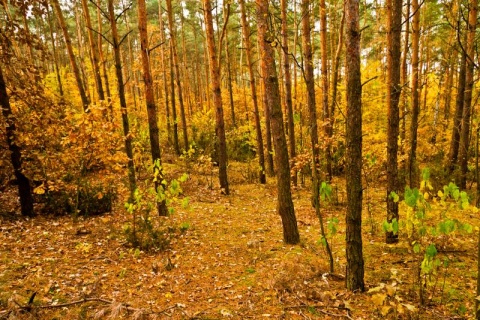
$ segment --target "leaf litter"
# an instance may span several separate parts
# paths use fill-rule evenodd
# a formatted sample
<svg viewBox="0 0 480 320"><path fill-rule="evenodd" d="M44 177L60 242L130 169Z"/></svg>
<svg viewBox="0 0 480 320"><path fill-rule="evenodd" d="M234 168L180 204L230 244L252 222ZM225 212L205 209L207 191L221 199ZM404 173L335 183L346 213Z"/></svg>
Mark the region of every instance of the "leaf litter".
<svg viewBox="0 0 480 320"><path fill-rule="evenodd" d="M217 319L221 318L324 319L421 318L461 318L470 315L475 292L475 255L461 252L448 253L457 264L445 276L445 284L449 289L448 294L444 291L441 303L434 296L430 305L420 308L415 287L416 261L410 260L408 244L402 242L395 246L383 244L383 232L369 233L364 226L364 251L367 291L363 294L346 292L344 282L345 259L343 219L345 208L341 203L322 211L327 218L336 217L340 220L338 233L331 239L334 254L336 274L329 274L327 257L320 241L318 222L310 202L309 187L298 187L292 192L301 236L301 245L292 246L283 244L281 222L275 211L275 185L272 180L266 185L234 183L231 196L224 197L216 190L211 190L192 177L183 188L191 199L189 208L177 207L166 222L178 230L168 249L162 252L142 252L126 246L122 231L129 217L120 202L111 214L81 219L76 222L69 216L57 217L39 216L33 219L1 217L0 238L0 317L41 319L64 318L139 318ZM474 252L475 242L459 239L459 243ZM379 210L377 224L381 223L384 214ZM458 313L462 305L468 310L462 314ZM32 297L32 308L27 308Z"/></svg>

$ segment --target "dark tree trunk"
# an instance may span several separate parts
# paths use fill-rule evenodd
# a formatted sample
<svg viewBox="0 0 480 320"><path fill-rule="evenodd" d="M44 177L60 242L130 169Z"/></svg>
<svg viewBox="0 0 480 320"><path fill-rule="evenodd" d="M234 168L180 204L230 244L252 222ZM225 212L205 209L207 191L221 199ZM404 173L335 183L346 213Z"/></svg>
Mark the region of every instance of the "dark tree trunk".
<svg viewBox="0 0 480 320"><path fill-rule="evenodd" d="M117 87L120 103L122 118L122 122L125 141L125 149L128 160L127 166L129 183L130 195L129 201L133 201L136 187L136 181L133 154L132 139L129 128L129 123L126 100L125 97L125 91L122 70L120 46L116 21L116 15L114 9L113 0L108 0L108 6L109 20L111 28L113 49L114 51L115 68L117 81Z"/></svg>
<svg viewBox="0 0 480 320"><path fill-rule="evenodd" d="M220 187L222 188L222 192L228 195L229 193L229 189L227 173L227 159L226 142L224 122L223 107L220 84L220 69L218 65L217 56L215 45L213 24L212 11L210 0L203 0L207 43L209 55L210 69L213 95L216 113L216 131L219 172Z"/></svg>
<svg viewBox="0 0 480 320"><path fill-rule="evenodd" d="M253 62L251 50L250 33L250 28L247 20L244 0L239 0L240 7L241 11L241 17L242 31L249 74L250 78L250 86L254 108L254 114L256 131L257 149L257 153L259 161L259 181L262 185L266 183L265 166L265 161L263 140L262 133L258 103L256 84L256 79L254 73Z"/></svg>
<svg viewBox="0 0 480 320"><path fill-rule="evenodd" d="M470 0L469 5L469 11L467 29L466 58L465 90L464 97L464 104L462 120L462 125L460 138L459 157L461 173L459 186L462 190L466 188L466 177L468 169L468 156L469 152L471 112L472 96L474 86L475 50L475 38L477 19L478 4L477 0Z"/></svg>
<svg viewBox="0 0 480 320"><path fill-rule="evenodd" d="M402 12L402 0L387 0L388 27L387 42L387 82L387 90L388 124L387 133L387 191L386 197L387 201L387 221L391 223L393 219L399 220L398 207L398 202L395 202L393 197L390 196L392 192L399 195L398 164L397 160L398 156L399 117L399 101L401 92L400 75L401 42ZM398 235L391 232L386 232L386 243L394 243L398 242Z"/></svg>
<svg viewBox="0 0 480 320"><path fill-rule="evenodd" d="M346 119L346 175L347 197L346 228L346 256L347 260L346 281L346 286L348 290L355 291L364 291L364 267L361 226L362 226L362 157L362 91L360 65L360 39L361 33L359 27L359 0L346 0L345 9L346 33L346 39L345 43L346 47L346 98L347 102Z"/></svg>
<svg viewBox="0 0 480 320"><path fill-rule="evenodd" d="M34 201L31 193L30 182L29 180L22 171L22 161L21 150L16 141L16 126L15 121L10 104L8 93L7 93L5 80L2 69L0 64L0 106L2 109L2 114L5 119L6 125L5 132L6 130L6 138L8 147L11 153L11 162L14 170L14 174L18 185L19 195L22 215L31 217L35 215L33 205Z"/></svg>
<svg viewBox="0 0 480 320"><path fill-rule="evenodd" d="M145 98L147 110L149 129L150 143L152 159L154 165L155 179L155 189L157 193L163 194L165 186L162 184L163 178L163 174L161 166L161 155L159 133L157 114L157 108L155 102L153 86L153 81L150 68L148 39L146 5L144 0L138 0L138 24L141 46L141 55L142 61L143 77L145 88ZM165 200L157 201L157 211L160 216L168 216L168 211Z"/></svg>
<svg viewBox="0 0 480 320"><path fill-rule="evenodd" d="M278 79L274 57L274 52L271 43L272 39L267 39L267 34L269 30L267 21L268 17L268 0L256 0L257 14L258 39L261 55L261 65L266 97L267 97L267 109L271 110L271 120L272 132L274 136L275 156L277 175L277 212L282 218L284 241L288 244L297 244L300 240L296 218L291 194L290 179L290 173L287 144L284 131Z"/></svg>

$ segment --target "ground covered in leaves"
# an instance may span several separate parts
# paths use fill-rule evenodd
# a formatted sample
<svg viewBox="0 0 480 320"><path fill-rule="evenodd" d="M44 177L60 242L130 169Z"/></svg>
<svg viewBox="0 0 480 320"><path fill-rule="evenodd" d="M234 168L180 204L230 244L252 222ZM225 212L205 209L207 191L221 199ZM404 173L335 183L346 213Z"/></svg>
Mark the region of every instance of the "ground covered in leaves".
<svg viewBox="0 0 480 320"><path fill-rule="evenodd" d="M408 241L403 240L395 245L385 245L382 227L384 217L383 190L368 190L371 195L365 203L363 235L367 293L350 293L344 289L345 258L344 233L345 194L342 180L335 181L335 201L322 209L325 220L338 221L336 233L330 228L329 240L332 246L335 260L335 274L329 274L327 256L320 241L319 224L311 205L309 187L298 187L292 192L302 241L300 245L292 246L283 244L280 217L275 213L276 199L275 183L272 178L267 185L248 183L241 168L231 168L231 195L225 197L215 188L210 188L211 178L192 173L189 180L183 185L184 194L191 199L188 208L177 206L173 214L166 218L154 217L157 223L168 226L172 235L168 250L145 252L129 247L125 242L124 226L131 218L120 199L112 213L75 220L69 216L57 217L41 215L33 219L25 219L11 212L16 200L15 189L6 190L0 197L3 206L0 230L0 318L21 319L163 318L184 319L259 318L288 319L460 319L473 317L476 277L476 238L475 234L454 236L438 253L446 262L432 277L425 288L424 306L419 303L419 260ZM478 226L478 218L468 215L463 218Z"/></svg>

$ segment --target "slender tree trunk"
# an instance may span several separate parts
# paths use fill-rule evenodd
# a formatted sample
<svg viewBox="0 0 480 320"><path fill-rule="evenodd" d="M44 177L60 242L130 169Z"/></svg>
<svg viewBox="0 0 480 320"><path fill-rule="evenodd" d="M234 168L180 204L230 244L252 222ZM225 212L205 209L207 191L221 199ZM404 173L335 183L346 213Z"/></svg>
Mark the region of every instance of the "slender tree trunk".
<svg viewBox="0 0 480 320"><path fill-rule="evenodd" d="M33 205L34 201L31 193L30 180L24 175L22 167L22 159L21 150L16 141L16 129L15 118L13 115L6 87L5 79L3 75L2 67L0 64L0 106L2 110L2 114L6 123L5 131L7 144L11 154L11 161L18 187L22 215L25 216L31 217L35 215Z"/></svg>
<svg viewBox="0 0 480 320"><path fill-rule="evenodd" d="M166 113L167 135L167 139L170 144L171 142L171 134L170 113L169 102L168 85L167 70L166 63L165 50L162 45L160 56L160 60L162 71L163 81L165 96L165 109ZM166 38L165 31L163 15L163 10L160 0L158 4L159 6L159 14L160 36L160 41L165 44Z"/></svg>
<svg viewBox="0 0 480 320"><path fill-rule="evenodd" d="M332 177L332 166L331 143L333 134L332 121L329 106L329 85L328 62L327 33L327 16L325 0L320 0L320 39L321 61L322 98L323 117L325 122L324 129L326 138L325 147L325 164L326 180L331 181Z"/></svg>
<svg viewBox="0 0 480 320"><path fill-rule="evenodd" d="M91 21L89 9L87 0L81 0L86 24L91 54L91 57L93 69L95 85L97 90L98 97L100 101L105 100L104 92L102 83L100 70L99 63L99 58L98 49L97 45L96 40L93 34Z"/></svg>
<svg viewBox="0 0 480 320"><path fill-rule="evenodd" d="M254 108L254 114L256 133L257 148L257 152L259 163L259 181L262 185L266 183L265 166L265 162L264 149L261 125L258 104L256 84L256 79L254 73L253 60L252 58L250 37L250 28L247 20L244 0L239 0L240 7L241 13L241 20L243 39L250 80L250 86Z"/></svg>
<svg viewBox="0 0 480 320"><path fill-rule="evenodd" d="M268 106L266 90L264 81L261 81L260 91L262 94L262 101L264 109L265 124L266 154L266 172L269 177L273 177L275 174L275 168L274 164L272 140L271 117L271 112L267 106ZM261 65L259 65L259 73L261 78L265 77ZM257 52L260 52L261 48L261 45L257 36Z"/></svg>
<svg viewBox="0 0 480 320"><path fill-rule="evenodd" d="M288 40L287 15L287 0L281 0L281 17L282 23L281 27L282 37L283 59L284 80L285 92L285 100L287 115L288 140L289 146L290 159L294 159L296 155L295 135L294 118L293 112L292 91L292 83L291 76L289 51ZM297 174L295 171L291 176L292 181L293 185L297 185Z"/></svg>
<svg viewBox="0 0 480 320"><path fill-rule="evenodd" d="M312 174L313 178L312 185L312 197L313 203L320 226L321 234L325 244L330 266L330 271L332 274L334 270L333 257L330 247L325 234L323 218L320 209L320 172L318 134L315 93L315 87L313 67L313 56L311 40L311 34L309 0L302 0L302 42L304 61L304 76L307 89L307 106L309 111L310 129L309 127L312 147Z"/></svg>
<svg viewBox="0 0 480 320"><path fill-rule="evenodd" d="M102 17L100 7L100 0L97 0L97 6L98 34L97 41L99 54L99 58L101 63L104 81L105 87L105 91L107 98L112 120L114 116L113 106L111 102L111 94L110 89L109 78L107 70L107 63L104 55L102 43L102 35L101 37L103 27L102 26ZM108 54L108 49L107 52Z"/></svg>
<svg viewBox="0 0 480 320"><path fill-rule="evenodd" d="M388 109L387 148L387 222L391 223L395 218L398 222L399 217L398 212L398 204L391 195L392 191L396 194L400 194L398 176L398 164L397 160L398 156L399 118L399 101L401 92L400 75L401 42L402 12L402 0L387 0L388 31L387 38L387 48L388 52L387 57L387 105ZM398 243L398 235L391 232L386 232L386 243Z"/></svg>
<svg viewBox="0 0 480 320"><path fill-rule="evenodd" d="M161 182L164 180L161 165L161 155L159 133L157 115L157 108L155 102L153 86L153 81L150 68L148 39L146 5L144 0L138 0L138 26L140 38L143 75L143 79L145 86L145 98L147 110L149 129L150 143L152 159L154 164L155 184L155 189L158 194L164 194L165 185ZM160 216L168 216L168 211L165 200L158 201L159 197L157 197L157 210Z"/></svg>
<svg viewBox="0 0 480 320"><path fill-rule="evenodd" d="M220 69L218 65L217 56L215 45L211 3L210 0L203 0L204 10L204 15L206 27L206 34L209 56L211 79L211 83L216 113L216 130L219 171L220 188L222 188L222 192L228 195L229 193L229 189L227 173L227 159L226 142L224 122L223 107L220 84Z"/></svg>
<svg viewBox="0 0 480 320"><path fill-rule="evenodd" d="M183 93L180 78L179 64L177 50L176 34L176 30L173 19L172 0L166 0L167 7L168 19L170 34L172 48L173 54L173 58L175 70L175 77L178 95L178 99L182 124L182 128L184 147L185 150L188 151L189 147L187 127L186 120L185 109L183 99Z"/></svg>
<svg viewBox="0 0 480 320"><path fill-rule="evenodd" d="M346 286L348 290L355 291L364 291L364 267L361 226L362 226L362 196L363 192L362 183L362 107L362 92L360 62L360 38L361 34L359 26L359 0L346 0L345 5L346 37L346 88L346 98L347 102L346 119L346 175L347 197L346 228L346 256L347 260L346 281Z"/></svg>
<svg viewBox="0 0 480 320"><path fill-rule="evenodd" d="M232 126L236 127L235 111L234 104L233 92L232 81L231 66L229 50L228 32L228 28L226 25L225 30L225 60L227 72L227 85L229 94L229 98L231 114ZM225 2L223 11L224 17L224 21L228 21L230 13L230 4Z"/></svg>
<svg viewBox="0 0 480 320"><path fill-rule="evenodd" d="M171 99L172 110L173 130L174 146L176 154L179 155L181 154L179 145L178 132L177 110L176 110L175 87L174 64L173 51L173 47L171 39L170 40L170 47L169 45L170 51L170 83L171 89L170 87Z"/></svg>
<svg viewBox="0 0 480 320"><path fill-rule="evenodd" d="M404 39L402 57L401 66L400 74L401 72L401 78L400 83L402 87L408 87L408 69L407 60L409 48L410 24L410 9L411 5L410 0L407 0L406 6ZM400 151L403 159L405 158L406 150L406 125L409 96L405 90L402 90L401 97L401 107L399 111L400 113L400 134L399 132L401 142ZM402 159L401 164L399 171L399 190L404 190L406 183L406 174L407 162Z"/></svg>
<svg viewBox="0 0 480 320"><path fill-rule="evenodd" d="M340 59L343 46L344 33L345 17L345 9L342 15L338 37L338 42L333 61L332 70L332 96L330 110L330 116L333 129L333 124L335 117L335 110L337 102L338 80L339 77Z"/></svg>
<svg viewBox="0 0 480 320"><path fill-rule="evenodd" d="M475 79L474 80L475 56L475 37L477 20L478 2L477 0L469 0L469 11L467 29L466 56L465 92L464 95L464 104L462 120L462 125L460 138L459 157L461 173L459 186L462 190L466 188L466 177L468 169L468 157L470 129L472 97Z"/></svg>
<svg viewBox="0 0 480 320"><path fill-rule="evenodd" d="M55 72L60 96L63 97L64 95L62 82L60 74L60 69L59 69L57 53L56 47L56 43L53 30L54 24L52 21L50 13L49 5L47 5L47 17L49 25L50 33L50 34L52 45L54 64Z"/></svg>
<svg viewBox="0 0 480 320"><path fill-rule="evenodd" d="M113 0L108 0L108 6L109 20L111 28L112 40L114 55L115 67L117 82L117 87L120 103L125 144L125 149L128 160L127 166L129 183L130 195L129 202L133 201L136 187L136 181L133 157L132 137L130 133L127 106L125 96L125 90L123 78L120 48L116 19L116 14L114 10Z"/></svg>
<svg viewBox="0 0 480 320"><path fill-rule="evenodd" d="M71 42L70 36L67 29L65 20L58 0L51 0L56 13L60 27L62 30L65 42L72 69L74 74L81 99L82 103L82 107L86 113L88 111L89 101L86 94L82 81L80 70L76 61Z"/></svg>
<svg viewBox="0 0 480 320"><path fill-rule="evenodd" d="M458 155L460 140L460 134L462 126L462 119L464 104L465 83L466 65L466 52L461 52L460 68L458 78L457 94L456 99L456 104L452 134L449 156L449 173L451 174L457 166L458 159Z"/></svg>
<svg viewBox="0 0 480 320"><path fill-rule="evenodd" d="M283 227L284 242L288 244L297 244L300 240L296 218L291 194L290 179L290 173L287 147L283 124L283 120L279 89L279 85L274 56L274 52L271 43L272 39L266 38L269 31L267 20L268 18L268 0L256 0L257 16L258 39L261 55L261 65L264 85L267 98L267 109L271 109L271 124L274 137L275 151L275 157L277 173L277 213L281 216Z"/></svg>
<svg viewBox="0 0 480 320"><path fill-rule="evenodd" d="M418 121L420 110L420 93L421 89L419 84L420 74L420 28L420 6L418 0L412 0L413 21L412 22L412 84L411 82L412 90L412 113L410 131L410 147L408 163L408 180L411 187L418 186L418 178L416 172L416 155L418 132Z"/></svg>

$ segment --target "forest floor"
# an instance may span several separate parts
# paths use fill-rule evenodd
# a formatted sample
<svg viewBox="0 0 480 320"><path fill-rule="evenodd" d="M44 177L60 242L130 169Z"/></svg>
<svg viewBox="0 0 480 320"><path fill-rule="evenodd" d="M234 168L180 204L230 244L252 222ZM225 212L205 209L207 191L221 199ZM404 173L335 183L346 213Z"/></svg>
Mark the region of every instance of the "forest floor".
<svg viewBox="0 0 480 320"><path fill-rule="evenodd" d="M144 316L177 319L261 319L465 319L473 317L477 269L476 254L477 238L475 234L455 236L439 254L442 260L449 258L424 287L424 306L420 304L418 271L422 256L413 253L411 246L405 239L394 245L385 245L382 226L385 214L383 195L385 190L369 190L373 196L365 203L363 233L366 293L352 293L345 290L344 275L345 271L345 202L344 181L337 180L336 203L321 209L325 219L338 218L338 232L329 236L335 261L335 274L329 274L328 260L320 238L319 223L311 206L309 187L298 187L292 192L301 238L300 245L284 245L280 218L276 213L276 191L274 178L265 185L247 183L241 164L230 167L231 195L223 197L218 190L210 188L212 177L193 174L182 186L185 195L191 198L187 209L179 207L168 218L152 218L172 228L174 235L167 250L160 252L144 252L127 247L123 231L124 225L131 219L120 200L112 213L75 220L68 216L57 217L41 215L32 219L25 219L9 212L16 204L16 194L13 188L0 195L0 223L0 318L45 319L140 318ZM478 226L478 219L471 215L461 217ZM369 202L372 215L371 221L366 207Z"/></svg>

